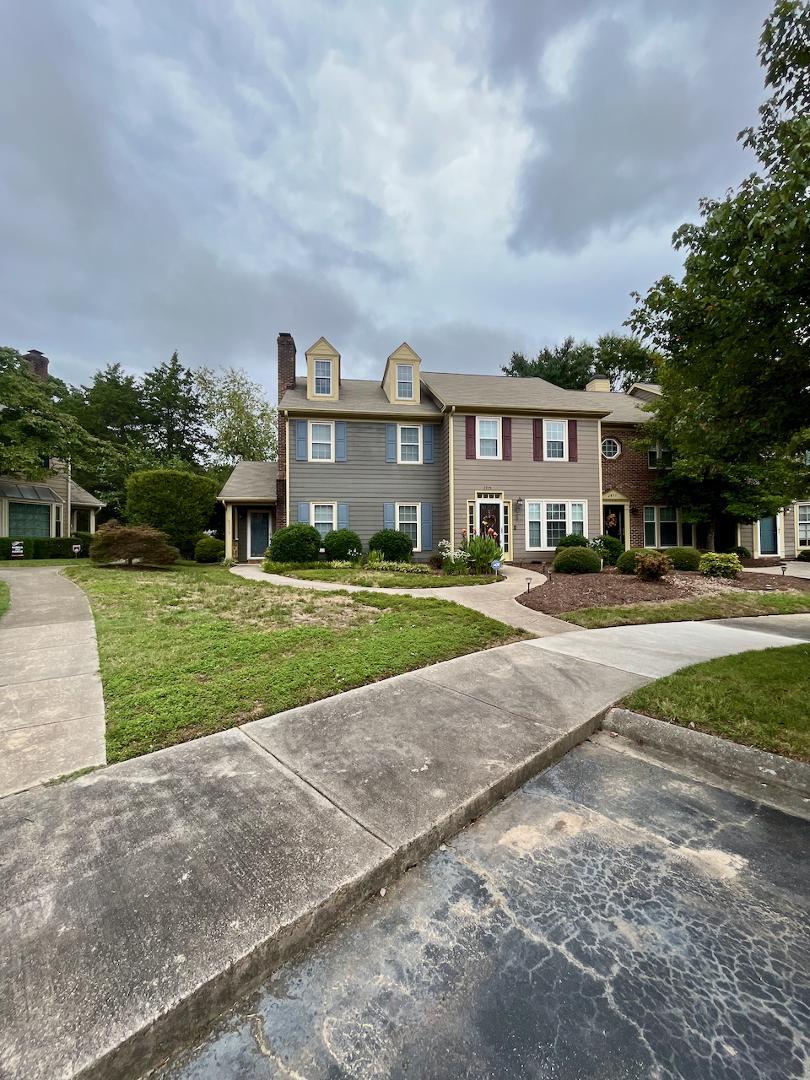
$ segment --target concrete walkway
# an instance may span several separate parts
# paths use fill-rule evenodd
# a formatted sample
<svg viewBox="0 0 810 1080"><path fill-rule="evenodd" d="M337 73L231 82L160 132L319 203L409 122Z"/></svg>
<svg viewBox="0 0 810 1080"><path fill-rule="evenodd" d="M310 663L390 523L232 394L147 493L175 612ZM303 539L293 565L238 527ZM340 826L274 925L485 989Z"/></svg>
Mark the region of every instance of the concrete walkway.
<svg viewBox="0 0 810 1080"><path fill-rule="evenodd" d="M0 1075L10 1080L141 1075L179 1045L188 1045L209 1020L295 951L331 927L343 915L591 734L607 707L652 676L721 653L795 643L810 636L810 615L756 620L757 628L696 623L624 628L573 633L505 646L423 669L89 774L70 783L34 790L0 801L0 1036Z"/></svg>
<svg viewBox="0 0 810 1080"><path fill-rule="evenodd" d="M799 560L791 560L787 562L786 576L791 577L796 577L806 579L810 579L810 562ZM744 568L744 572L769 575L782 577L781 569L779 565L765 567L750 567Z"/></svg>
<svg viewBox="0 0 810 1080"><path fill-rule="evenodd" d="M462 586L449 586L437 589L373 588L314 580L306 580L266 573L255 564L240 564L232 568L231 572L243 578L277 585L326 591L342 590L353 592L360 591L450 600L511 626L542 636L571 632L572 625L549 615L527 608L516 602L515 597L526 591L528 581L533 589L547 580L545 576L534 571L505 565L502 570L506 580L486 585Z"/></svg>
<svg viewBox="0 0 810 1080"><path fill-rule="evenodd" d="M105 763L104 710L94 623L85 594L56 568L44 567L0 571L0 576L11 588L11 606L0 622L0 797L83 768Z"/></svg>

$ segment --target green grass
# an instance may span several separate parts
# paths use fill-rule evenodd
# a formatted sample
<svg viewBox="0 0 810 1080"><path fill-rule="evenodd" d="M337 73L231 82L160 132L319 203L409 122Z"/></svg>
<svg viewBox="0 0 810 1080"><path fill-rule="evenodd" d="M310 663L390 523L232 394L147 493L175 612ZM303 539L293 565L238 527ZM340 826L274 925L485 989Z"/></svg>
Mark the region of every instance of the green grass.
<svg viewBox="0 0 810 1080"><path fill-rule="evenodd" d="M45 558L41 559L18 559L0 560L0 569L23 568L30 569L40 567L67 566L82 563L87 563L87 559L63 558Z"/></svg>
<svg viewBox="0 0 810 1080"><path fill-rule="evenodd" d="M810 612L810 593L786 592L765 594L740 590L692 600L587 608L559 614L555 617L589 629L623 625L780 614L792 614Z"/></svg>
<svg viewBox="0 0 810 1080"><path fill-rule="evenodd" d="M117 761L223 729L422 666L527 635L445 600L365 593L324 592L246 581L217 566L186 565L162 571L131 571L95 568L85 563L65 572L88 593L96 623L107 718L107 760Z"/></svg>
<svg viewBox="0 0 810 1080"><path fill-rule="evenodd" d="M622 702L623 707L681 725L692 723L699 730L756 748L810 761L810 712L806 706L810 689L810 643L793 647L776 648L724 657L686 668L635 691Z"/></svg>
<svg viewBox="0 0 810 1080"><path fill-rule="evenodd" d="M319 580L337 583L356 585L366 588L394 588L431 589L457 586L480 585L490 584L497 580L494 575L460 575L456 576L433 574L414 574L405 572L387 571L381 572L362 568L352 569L326 569L285 570L286 576L306 580Z"/></svg>
<svg viewBox="0 0 810 1080"><path fill-rule="evenodd" d="M10 601L10 590L6 582L0 581L0 619L8 608Z"/></svg>

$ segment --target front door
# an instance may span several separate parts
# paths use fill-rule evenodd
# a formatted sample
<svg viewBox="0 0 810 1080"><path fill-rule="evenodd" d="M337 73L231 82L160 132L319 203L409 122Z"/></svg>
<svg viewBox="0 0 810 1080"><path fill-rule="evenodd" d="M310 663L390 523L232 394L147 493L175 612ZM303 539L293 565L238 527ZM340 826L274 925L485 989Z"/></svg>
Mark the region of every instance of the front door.
<svg viewBox="0 0 810 1080"><path fill-rule="evenodd" d="M255 559L263 558L269 543L270 531L270 516L268 511L250 511L248 517L248 559Z"/></svg>
<svg viewBox="0 0 810 1080"><path fill-rule="evenodd" d="M605 504L603 508L603 533L620 540L624 546L625 542L625 517L623 504Z"/></svg>
<svg viewBox="0 0 810 1080"><path fill-rule="evenodd" d="M774 555L778 554L778 547L777 524L775 516L769 516L759 520L759 551L760 555Z"/></svg>
<svg viewBox="0 0 810 1080"><path fill-rule="evenodd" d="M478 506L478 533L483 536L489 535L493 537L501 547L503 547L502 512L502 502L480 502Z"/></svg>

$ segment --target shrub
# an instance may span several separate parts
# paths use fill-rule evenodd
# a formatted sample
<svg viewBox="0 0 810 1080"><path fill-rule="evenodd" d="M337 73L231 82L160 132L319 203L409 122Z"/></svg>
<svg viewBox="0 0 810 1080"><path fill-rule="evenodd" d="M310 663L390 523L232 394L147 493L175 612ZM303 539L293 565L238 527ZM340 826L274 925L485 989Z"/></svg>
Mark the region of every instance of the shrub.
<svg viewBox="0 0 810 1080"><path fill-rule="evenodd" d="M321 546L321 535L315 527L307 524L300 523L284 527L277 530L272 534L268 551L269 558L274 562L285 563L301 563L317 561Z"/></svg>
<svg viewBox="0 0 810 1080"><path fill-rule="evenodd" d="M696 548L690 547L677 547L675 548L667 549L665 554L669 559L674 569L680 571L698 571L700 560L700 553Z"/></svg>
<svg viewBox="0 0 810 1080"><path fill-rule="evenodd" d="M323 541L323 545L327 559L332 560L343 560L356 561L362 555L362 543L357 533L349 529L338 529L327 534Z"/></svg>
<svg viewBox="0 0 810 1080"><path fill-rule="evenodd" d="M470 537L462 546L462 550L466 551L467 557L467 564L463 569L454 567L454 573L460 573L486 574L492 572L491 563L496 560L502 559L503 552L496 540L489 536L474 535Z"/></svg>
<svg viewBox="0 0 810 1080"><path fill-rule="evenodd" d="M751 558L751 552L748 548L743 545L738 545L732 549L732 553L736 554L740 559L745 558Z"/></svg>
<svg viewBox="0 0 810 1080"><path fill-rule="evenodd" d="M573 546L560 550L556 555L552 565L554 571L560 573L598 573L601 568L600 557L593 550L579 546Z"/></svg>
<svg viewBox="0 0 810 1080"><path fill-rule="evenodd" d="M558 543L556 549L557 551L569 547L589 547L589 542L585 537L579 534L571 533L562 537Z"/></svg>
<svg viewBox="0 0 810 1080"><path fill-rule="evenodd" d="M645 551L645 549L631 548L622 553L618 559L616 565L620 573L627 574L635 574L635 569L637 556Z"/></svg>
<svg viewBox="0 0 810 1080"><path fill-rule="evenodd" d="M659 580L672 571L673 566L667 554L655 551L644 551L637 554L635 561L635 574L641 581L654 581Z"/></svg>
<svg viewBox="0 0 810 1080"><path fill-rule="evenodd" d="M89 543L77 537L66 537L50 538L38 537L33 539L33 559L74 558L73 545L80 544L82 548L79 557L86 556L89 550Z"/></svg>
<svg viewBox="0 0 810 1080"><path fill-rule="evenodd" d="M225 543L215 537L207 536L203 536L196 544L194 550L194 557L197 563L214 563L222 560L225 552Z"/></svg>
<svg viewBox="0 0 810 1080"><path fill-rule="evenodd" d="M169 541L179 548L184 558L193 558L195 543L201 538L215 507L219 483L211 477L180 470L168 469L155 469L133 473L126 482L126 518L129 523L149 525L166 533Z"/></svg>
<svg viewBox="0 0 810 1080"><path fill-rule="evenodd" d="M461 575L469 572L470 555L467 549L466 535L462 545L459 549L453 550L450 540L444 539L439 542L438 549L439 568L445 573L451 575Z"/></svg>
<svg viewBox="0 0 810 1080"><path fill-rule="evenodd" d="M404 573L417 575L430 573L430 567L425 563L401 562L382 560L369 567L375 571Z"/></svg>
<svg viewBox="0 0 810 1080"><path fill-rule="evenodd" d="M412 559L413 543L405 533L391 529L383 529L372 536L369 542L369 554L373 551L381 552L383 557L386 561L399 562L408 562Z"/></svg>
<svg viewBox="0 0 810 1080"><path fill-rule="evenodd" d="M170 565L176 561L178 553L177 549L168 545L166 534L149 526L137 526L123 525L113 519L99 528L95 535L90 550L90 557L95 564L106 564L122 562L131 568L136 560L141 564L159 566Z"/></svg>
<svg viewBox="0 0 810 1080"><path fill-rule="evenodd" d="M591 548L599 555L606 565L615 565L625 549L623 544L618 538L605 534L594 538L590 543Z"/></svg>
<svg viewBox="0 0 810 1080"><path fill-rule="evenodd" d="M699 569L702 574L709 577L735 578L741 573L742 569L739 557L734 553L723 554L712 552L707 552L700 557Z"/></svg>
<svg viewBox="0 0 810 1080"><path fill-rule="evenodd" d="M445 558L443 554L439 552L434 552L429 556L428 563L431 568L438 571L442 569L444 564Z"/></svg>
<svg viewBox="0 0 810 1080"><path fill-rule="evenodd" d="M800 561L810 561L810 549L804 549L797 553L796 559Z"/></svg>

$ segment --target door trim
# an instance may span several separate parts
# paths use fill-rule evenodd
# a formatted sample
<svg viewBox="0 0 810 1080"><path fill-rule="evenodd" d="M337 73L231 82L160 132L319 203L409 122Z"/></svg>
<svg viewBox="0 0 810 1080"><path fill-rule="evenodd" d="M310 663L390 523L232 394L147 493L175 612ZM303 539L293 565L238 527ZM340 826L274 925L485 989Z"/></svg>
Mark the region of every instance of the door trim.
<svg viewBox="0 0 810 1080"><path fill-rule="evenodd" d="M764 519L758 519L754 524L753 535L754 547L754 558L784 558L784 511L779 511L775 516L776 536L776 543L777 549L776 553L762 553L760 543L760 521Z"/></svg>
<svg viewBox="0 0 810 1080"><path fill-rule="evenodd" d="M264 558L264 551L259 555L252 555L252 517L256 514L266 514L268 518L268 545L272 532L272 524L270 510L248 510L247 515L247 561L257 561Z"/></svg>

